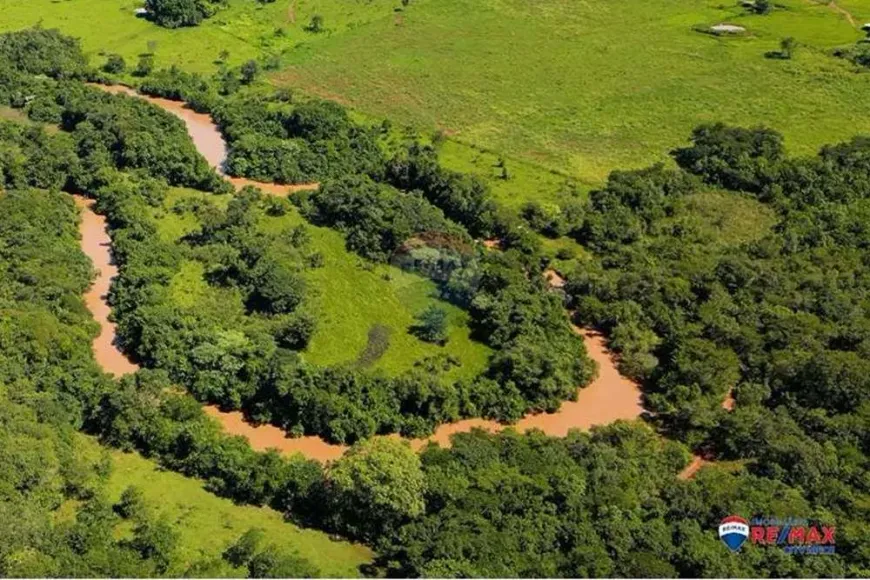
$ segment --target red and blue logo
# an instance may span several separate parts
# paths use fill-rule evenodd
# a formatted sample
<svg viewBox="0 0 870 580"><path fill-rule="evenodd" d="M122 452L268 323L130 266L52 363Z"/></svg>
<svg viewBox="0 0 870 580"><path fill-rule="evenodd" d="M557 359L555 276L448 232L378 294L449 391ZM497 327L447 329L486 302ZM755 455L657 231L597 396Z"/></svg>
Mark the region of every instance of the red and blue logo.
<svg viewBox="0 0 870 580"><path fill-rule="evenodd" d="M753 517L750 522L739 516L731 515L721 520L718 527L718 536L731 551L738 552L748 538L753 546L777 546L790 554L835 554L835 544L836 527L805 518L788 517L784 518L774 517Z"/></svg>
<svg viewBox="0 0 870 580"><path fill-rule="evenodd" d="M749 536L749 526L747 520L739 516L731 515L722 519L719 525L718 531L719 537L731 551L737 552Z"/></svg>

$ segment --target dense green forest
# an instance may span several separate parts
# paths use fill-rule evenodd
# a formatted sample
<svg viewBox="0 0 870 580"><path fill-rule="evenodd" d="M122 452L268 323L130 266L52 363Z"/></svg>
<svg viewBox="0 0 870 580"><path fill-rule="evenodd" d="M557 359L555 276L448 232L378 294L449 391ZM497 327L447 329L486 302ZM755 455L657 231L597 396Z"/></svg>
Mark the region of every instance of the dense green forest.
<svg viewBox="0 0 870 580"><path fill-rule="evenodd" d="M387 148L372 127L358 126L336 105L290 102L285 94L243 90L224 78L198 79L167 70L156 77L151 91L185 98L216 116L231 146L231 171L263 179L322 182L320 191L293 198L308 219L343 231L350 249L374 261L388 260L410 239L441 239L449 269L420 269L435 278L444 297L468 309L476 332L495 350L486 372L472 381L448 384L423 371L390 378L345 367L315 368L298 355L315 323L300 306L307 290L300 273L317 266L301 227L279 255L257 218L282 206L249 188L221 204L205 202L189 209L201 225L178 245L161 240L148 208L159 206L171 184L228 196L230 189L196 152L180 120L142 101L102 93L81 83L99 79L71 40L53 31L37 29L0 36L0 105L23 109L31 120L60 130L0 121L0 310L0 439L0 511L0 575L159 575L171 559L172 529L143 515L131 540L112 536L113 521L136 512L100 501L100 470L76 460L73 432L81 428L109 446L139 451L175 471L203 479L211 491L241 503L271 505L298 522L367 542L381 554L370 573L441 576L867 576L870 570L867 464L870 420L867 305L870 139L825 147L816 158L789 159L776 132L714 125L697 128L690 146L673 152L679 168L617 172L561 225L590 251L590 258L568 277L567 296L580 322L605 329L627 372L643 381L653 423L617 424L557 440L540 434L458 435L451 449L431 447L418 456L399 440L368 437L379 432L427 433L438 423L466 415L515 419L529 409L553 409L593 372L566 321L561 297L546 290L542 274L546 263L528 226L494 206L483 183L440 168L432 148L413 142ZM92 273L77 246L75 206L65 192L86 192L109 219L120 274L110 294L124 348L147 367L116 382L98 372L88 345L97 328L80 300ZM795 556L758 546L733 555L717 540L715 526L730 513L806 517L837 525L836 556ZM196 398L240 409L293 430L358 444L332 465L253 451L244 439L228 437L204 415ZM247 324L235 332L214 336L208 322L164 308L166 285L184 257L202 262L209 285L232 288L244 297ZM711 191L764 208L773 218L753 232L727 236L699 212L699 196ZM315 574L310 562L261 549L253 532L225 554L253 576ZM704 469L690 482L675 479L690 457L682 442L738 461ZM469 243L473 236L500 236L505 252L485 252ZM57 523L53 513L70 498L79 502L72 523ZM731 387L738 404L729 414L719 404ZM300 162L282 177L284 154Z"/></svg>
<svg viewBox="0 0 870 580"><path fill-rule="evenodd" d="M89 351L90 338L97 332L79 296L90 282L90 266L78 247L77 212L68 194L37 189L5 189L0 196L0 209L4 217L0 229L0 290L2 354L0 358L0 538L0 576L9 577L75 576L80 577L115 576L146 577L165 574L169 569L195 575L222 569L210 561L182 562L176 556L178 533L176 524L156 515L154 507L146 502L137 488L128 488L114 505L106 499L106 482L114 466L108 453L92 459L75 431L84 424L109 427L108 417L96 418L101 398L112 395L113 383L98 370ZM233 566L247 566L252 575L309 575L317 571L296 555L261 542L253 546L246 559L229 562ZM17 145L4 130L2 145L6 153Z"/></svg>

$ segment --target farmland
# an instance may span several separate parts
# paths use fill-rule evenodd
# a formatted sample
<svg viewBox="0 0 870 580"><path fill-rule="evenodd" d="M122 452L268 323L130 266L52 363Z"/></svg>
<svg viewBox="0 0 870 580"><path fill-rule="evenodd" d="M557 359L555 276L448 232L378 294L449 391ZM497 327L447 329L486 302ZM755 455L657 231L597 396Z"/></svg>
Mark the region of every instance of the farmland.
<svg viewBox="0 0 870 580"><path fill-rule="evenodd" d="M870 128L870 104L863 96L870 88L870 75L856 73L852 66L829 55L834 47L852 43L862 36L843 11L859 24L870 18L870 4L857 0L836 4L843 10L812 0L785 0L770 16L750 15L738 6L702 0L613 3L551 0L531 6L516 0L488 0L483 2L415 0L402 10L392 1L352 2L302 0L268 4L231 0L229 8L194 29L165 30L131 15L138 3L106 0L37 0L26 3L2 0L3 29L42 23L81 37L85 49L98 61L97 53L118 52L131 62L154 40L157 66L172 64L202 72L214 71L220 49L227 49L231 64L266 54L281 55L281 69L270 74L275 84L338 100L374 117L387 117L429 132L440 129L457 144L446 157L449 165L466 166L483 151L531 163L514 167L517 183L494 188L501 200L554 199L566 176L591 184L598 183L614 168L639 167L661 159L698 123L714 120L751 125L764 123L784 133L790 152L810 155L821 145ZM746 27L747 36L715 37L692 29L725 21ZM785 36L794 36L800 47L791 61L764 58ZM316 34L304 31L313 14L322 14L327 32ZM98 13L105 26L91 27L92 15ZM485 163L478 172L493 173ZM562 177L546 177L552 169Z"/></svg>

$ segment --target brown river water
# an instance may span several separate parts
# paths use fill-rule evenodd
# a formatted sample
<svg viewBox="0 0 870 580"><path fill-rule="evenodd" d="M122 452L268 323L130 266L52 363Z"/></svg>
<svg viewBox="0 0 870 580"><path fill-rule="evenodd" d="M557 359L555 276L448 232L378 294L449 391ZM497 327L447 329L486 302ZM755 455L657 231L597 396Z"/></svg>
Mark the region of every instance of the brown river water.
<svg viewBox="0 0 870 580"><path fill-rule="evenodd" d="M601 334L572 325L573 330L582 336L587 351L598 367L597 377L585 388L578 389L577 400L564 402L556 413L530 414L511 427L521 432L537 428L550 436L563 437L571 428L585 429L623 419L630 420L639 417L643 411L641 392L637 384L620 374ZM100 325L102 334L94 341L95 358L105 371L116 376L131 372L137 369L115 345L115 325L108 320L110 309L105 299L111 280L118 271L111 263L110 240L104 218L94 213L88 200L77 196L76 201L82 211L81 231L82 249L91 259L99 272L97 278L85 297L87 305ZM346 451L346 446L327 443L316 435L290 439L281 428L270 425L255 425L248 423L240 412L224 412L213 406L205 406L206 413L220 422L226 432L246 437L256 450L276 449L283 453L300 453L309 458L324 462L336 459ZM93 85L109 92L123 93L145 99L182 119L196 147L211 165L221 174L227 148L222 136L209 115L194 112L177 101L140 95L128 87ZM482 419L468 419L440 426L431 438L410 440L411 447L418 449L430 441L449 447L451 435L478 428L497 433L506 427L496 422ZM236 178L227 178L237 186L256 185L268 193L283 195L303 189L315 188L317 184L295 185L264 184ZM561 287L565 281L556 273L548 270L547 279L552 287Z"/></svg>

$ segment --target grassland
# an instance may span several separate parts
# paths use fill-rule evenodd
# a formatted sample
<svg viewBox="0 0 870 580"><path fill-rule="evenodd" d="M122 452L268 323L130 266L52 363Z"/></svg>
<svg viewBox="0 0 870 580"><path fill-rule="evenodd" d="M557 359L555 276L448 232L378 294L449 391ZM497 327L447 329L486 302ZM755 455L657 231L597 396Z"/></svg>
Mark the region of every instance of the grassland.
<svg viewBox="0 0 870 580"><path fill-rule="evenodd" d="M737 245L757 240L768 234L777 222L777 216L770 207L749 196L726 191L707 191L690 195L685 201L685 208L681 213L692 216L700 226L714 238L728 245Z"/></svg>
<svg viewBox="0 0 870 580"><path fill-rule="evenodd" d="M219 51L229 50L231 65L265 53L282 55L283 69L273 75L273 82L339 100L373 116L385 116L427 131L439 128L451 138L442 155L449 166L490 176L498 199L512 206L528 199L555 201L568 176L588 185L599 183L614 168L636 167L667 158L667 150L684 142L692 126L715 120L750 125L765 123L783 132L792 153L811 153L822 144L870 131L870 76L831 56L831 49L860 39L859 25L870 20L870 0L840 0L834 6L817 0L782 0L773 15L749 15L735 2L704 0L627 0L616 5L604 0L545 0L531 4L517 0L413 0L403 10L396 0L282 0L265 6L251 0L230 0L230 7L195 29L165 30L131 15L139 0L0 0L1 30L41 23L81 37L86 50L99 62L99 52L121 52L131 63L154 40L158 65L177 64L190 70L212 71ZM706 35L692 28L723 22L747 27L748 35L729 38ZM792 61L764 58L786 36L794 36L801 45ZM490 158L507 157L512 180L497 179ZM323 16L328 31L317 35L303 29L315 12Z"/></svg>
<svg viewBox="0 0 870 580"><path fill-rule="evenodd" d="M452 138L567 172L587 181L599 181L613 168L634 167L665 158L668 149L683 142L694 124L715 120L746 124L766 123L783 132L792 151L806 154L824 143L870 130L870 103L862 97L870 87L870 78L827 54L832 46L853 42L862 36L836 9L806 0L785 0L785 7L768 16L749 16L734 2L651 0L622 2L551 0L531 4L517 0L423 0L412 4L400 16L377 20L294 51L288 55L290 66L279 78L309 91L339 98L366 111L443 128ZM749 35L737 38L719 38L694 31L692 27L727 21L747 27ZM802 46L791 61L764 58L786 36L794 36ZM870 2L853 0L847 4L859 23L870 13Z"/></svg>
<svg viewBox="0 0 870 580"><path fill-rule="evenodd" d="M204 489L203 482L160 469L156 464L136 454L110 450L112 468L106 490L109 502L116 502L128 486L135 485L143 491L146 502L157 516L166 516L180 534L178 546L176 569L169 569L167 576L179 576L194 562L217 559L207 573L235 577L245 577L247 571L234 568L219 559L223 550L251 527L263 529L266 542L287 550L294 550L317 566L325 576L339 577L359 576L358 566L371 560L372 554L368 548L347 542L334 541L322 532L302 529L285 521L281 514L271 509L237 505L226 499L219 498ZM99 457L102 448L90 437L80 436L79 447L82 453L95 459ZM122 537L131 532L130 523L124 522L115 529L116 536Z"/></svg>
<svg viewBox="0 0 870 580"><path fill-rule="evenodd" d="M471 339L466 312L435 297L436 288L431 281L388 265L370 265L345 249L343 237L334 230L308 225L312 240L311 250L320 252L324 259L323 266L306 272L309 289L306 306L314 312L318 322L316 331L304 355L310 362L320 365L353 363L366 348L369 330L375 325L382 325L389 329L389 348L369 367L393 375L412 368L414 363L427 357L443 354L455 356L462 364L445 374L446 379L473 377L485 368L490 349L481 343ZM178 307L213 313L213 318L231 324L245 316L241 295L235 290L209 286L205 281L201 264L189 259L171 282L173 300ZM407 332L417 314L435 302L448 312L449 340L443 347L423 342ZM176 240L197 227L196 218L189 212L178 214L169 209L181 198L208 195L190 190L172 189L163 209L156 212L159 217L159 234L167 241ZM262 217L261 225L264 231L277 234L306 222L294 208L282 217ZM209 196L219 203L226 203L229 198Z"/></svg>

